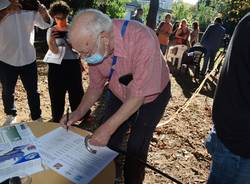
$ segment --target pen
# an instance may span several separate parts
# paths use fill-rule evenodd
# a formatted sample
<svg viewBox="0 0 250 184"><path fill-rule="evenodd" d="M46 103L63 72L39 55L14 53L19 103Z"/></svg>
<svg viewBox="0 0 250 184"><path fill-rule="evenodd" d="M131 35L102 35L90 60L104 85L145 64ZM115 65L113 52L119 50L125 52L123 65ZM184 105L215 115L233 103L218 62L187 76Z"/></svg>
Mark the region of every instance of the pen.
<svg viewBox="0 0 250 184"><path fill-rule="evenodd" d="M66 127L67 132L69 127L68 128L67 123L69 120L69 108L68 106L67 110L66 114L67 112L66 117L66 121L65 123Z"/></svg>

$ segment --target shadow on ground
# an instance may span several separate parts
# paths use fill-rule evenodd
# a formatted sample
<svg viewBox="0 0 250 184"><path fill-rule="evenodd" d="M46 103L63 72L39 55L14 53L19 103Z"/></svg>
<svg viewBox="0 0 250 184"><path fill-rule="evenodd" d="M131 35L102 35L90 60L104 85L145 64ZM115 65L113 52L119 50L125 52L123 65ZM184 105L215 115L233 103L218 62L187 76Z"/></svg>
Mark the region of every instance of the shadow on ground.
<svg viewBox="0 0 250 184"><path fill-rule="evenodd" d="M199 87L202 82L204 78L205 77L200 76L197 78L194 77L194 72L193 68L186 70L185 66L180 69L177 69L177 67L172 65L172 63L168 62L168 65L170 69L170 71L172 75L175 79L182 89L183 93L186 98L190 98L198 87ZM217 77L218 76L212 76L207 79L201 91L200 90L200 94L204 95L208 97L213 98L215 89L216 89Z"/></svg>

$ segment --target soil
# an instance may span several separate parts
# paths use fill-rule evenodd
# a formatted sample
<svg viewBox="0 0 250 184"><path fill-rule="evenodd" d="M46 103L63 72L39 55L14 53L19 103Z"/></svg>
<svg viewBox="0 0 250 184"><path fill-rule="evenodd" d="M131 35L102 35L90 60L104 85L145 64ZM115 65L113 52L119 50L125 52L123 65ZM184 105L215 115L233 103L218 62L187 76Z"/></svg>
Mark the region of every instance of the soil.
<svg viewBox="0 0 250 184"><path fill-rule="evenodd" d="M186 109L182 112L172 118L177 110L191 97L196 89L199 85L201 81L193 79L192 73L183 71L177 71L170 65L171 73L172 97L167 107L164 115L160 123L168 122L167 124L156 129L150 147L148 159L148 163L154 166L164 172L186 184L206 183L207 178L208 176L211 159L204 146L204 142L208 134L211 127L211 107L213 99L212 99L216 83L216 79L209 79L200 93L195 96ZM41 101L42 116L45 122L51 119L50 104L48 91L47 72L47 67L43 62L38 62L39 79L38 83ZM15 101L18 114L17 119L19 121L31 121L29 115L29 110L25 91L19 79L16 86L15 97ZM146 169L145 184L163 184L174 183L160 175L153 172L152 170ZM89 130L93 130L101 119L102 114L101 110L103 107L103 99L100 100L92 110L96 110L93 115L97 123L92 123L88 128L88 124L83 126ZM4 116L3 110L2 99L0 99L0 122L4 122L5 114ZM86 89L88 83L87 68L85 68L83 79L84 88Z"/></svg>

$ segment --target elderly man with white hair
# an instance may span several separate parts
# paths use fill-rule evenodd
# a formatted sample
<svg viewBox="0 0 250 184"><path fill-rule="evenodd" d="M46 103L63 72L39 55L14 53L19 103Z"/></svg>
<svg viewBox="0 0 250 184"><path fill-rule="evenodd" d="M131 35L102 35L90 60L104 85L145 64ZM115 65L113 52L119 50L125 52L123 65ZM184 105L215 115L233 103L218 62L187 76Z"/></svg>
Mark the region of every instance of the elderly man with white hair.
<svg viewBox="0 0 250 184"><path fill-rule="evenodd" d="M88 64L89 68L90 81L89 86L78 108L70 114L68 118L65 115L61 120L62 126L69 126L81 118L95 102L99 99L103 92L104 87L108 82L109 96L109 101L105 111L105 119L99 128L94 131L89 143L94 145L101 146L107 145L112 148L119 148L125 134L129 131L129 136L127 144L127 150L128 154L140 159L146 161L150 142L154 131L164 112L171 95L170 91L169 70L161 53L157 37L153 30L135 21L119 20L112 20L106 15L96 10L88 9L80 12L74 18L70 33L70 41L73 47ZM145 167L136 160L130 157L126 157L124 168L124 176L126 184L142 183L144 178L144 171Z"/></svg>

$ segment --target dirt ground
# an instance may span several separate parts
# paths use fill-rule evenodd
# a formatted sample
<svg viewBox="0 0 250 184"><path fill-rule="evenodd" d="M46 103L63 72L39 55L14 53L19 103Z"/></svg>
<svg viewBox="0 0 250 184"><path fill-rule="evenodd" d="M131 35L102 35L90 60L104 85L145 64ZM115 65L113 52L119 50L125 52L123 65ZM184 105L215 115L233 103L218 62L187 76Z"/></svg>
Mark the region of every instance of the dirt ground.
<svg viewBox="0 0 250 184"><path fill-rule="evenodd" d="M211 160L204 146L205 139L211 127L211 111L212 99L215 86L215 81L210 80L210 81L206 83L205 87L191 102L184 112L179 114L165 125L156 129L150 148L148 162L162 171L181 181L186 184L192 184L205 183L208 175L210 163ZM171 67L172 98L166 109L164 116L160 123L168 121L174 114L185 102L189 98L190 98L195 90L199 85L199 80L198 82L193 79L190 74L186 74L183 70L182 72L176 71ZM38 65L39 75L39 81L38 83L41 101L42 116L46 122L51 118L47 79L47 66L39 61ZM30 121L29 115L29 111L25 92L20 81L19 80L16 87L15 100L18 113L17 120L20 121ZM145 184L169 184L173 182L148 169L146 171ZM0 122L4 122L4 117L2 99L0 99ZM88 78L85 70L83 77L84 87L86 90ZM101 113L97 110L94 114L96 121L100 120ZM97 103L97 107L102 107L101 102Z"/></svg>

